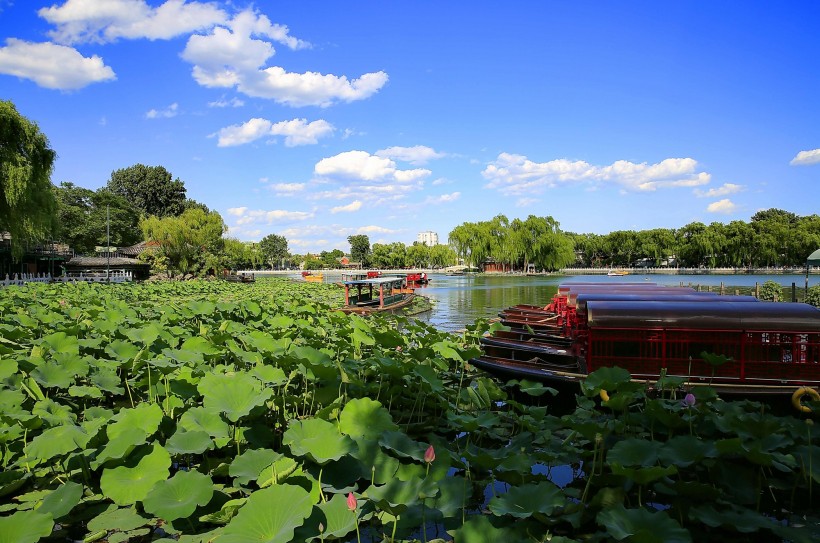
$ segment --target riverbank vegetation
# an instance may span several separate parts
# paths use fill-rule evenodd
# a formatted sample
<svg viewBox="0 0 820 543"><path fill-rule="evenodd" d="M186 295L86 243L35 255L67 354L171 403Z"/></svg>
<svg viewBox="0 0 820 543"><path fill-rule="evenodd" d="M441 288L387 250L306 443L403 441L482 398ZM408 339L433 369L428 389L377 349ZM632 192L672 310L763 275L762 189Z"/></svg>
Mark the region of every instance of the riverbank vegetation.
<svg viewBox="0 0 820 543"><path fill-rule="evenodd" d="M678 392L679 381L664 378L649 391L616 368L595 373L572 395L553 398L553 390L533 382L503 382L474 370L467 361L478 352L476 339L490 326L481 320L462 335L446 334L415 320L378 315L366 319L330 310L341 294L331 286L272 279L249 284L198 281L134 284L33 284L0 290L0 460L0 541L172 541L261 542L380 541L557 542L590 541L814 541L820 536L814 486L820 483L819 431L812 419L773 415L767 406L748 401L722 402L706 388L689 395Z"/></svg>

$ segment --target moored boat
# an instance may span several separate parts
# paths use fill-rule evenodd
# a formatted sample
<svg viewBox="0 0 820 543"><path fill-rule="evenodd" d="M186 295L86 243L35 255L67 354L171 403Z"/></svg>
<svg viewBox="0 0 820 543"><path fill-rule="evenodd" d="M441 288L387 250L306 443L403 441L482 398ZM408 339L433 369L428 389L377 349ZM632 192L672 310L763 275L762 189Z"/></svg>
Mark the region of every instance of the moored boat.
<svg viewBox="0 0 820 543"><path fill-rule="evenodd" d="M355 313L364 315L377 312L391 311L405 307L411 304L415 296L414 290L407 287L403 277L379 277L346 281L343 283L345 290L345 305L338 310L348 313Z"/></svg>

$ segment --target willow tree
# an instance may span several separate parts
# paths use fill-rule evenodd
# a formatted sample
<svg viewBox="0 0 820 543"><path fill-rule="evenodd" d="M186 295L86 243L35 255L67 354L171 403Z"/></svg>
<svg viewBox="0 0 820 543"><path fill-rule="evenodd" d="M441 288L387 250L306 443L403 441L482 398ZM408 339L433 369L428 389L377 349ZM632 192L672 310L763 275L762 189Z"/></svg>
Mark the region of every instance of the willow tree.
<svg viewBox="0 0 820 543"><path fill-rule="evenodd" d="M0 232L11 233L13 254L17 258L21 257L27 244L45 240L54 229L56 204L51 187L51 175L57 154L50 148L48 140L35 123L20 115L12 102L0 100Z"/></svg>
<svg viewBox="0 0 820 543"><path fill-rule="evenodd" d="M227 228L221 216L215 210L207 213L198 208L191 208L177 217L170 216L162 218L150 216L139 222L146 241L155 241L159 243L161 253L168 259L171 269L186 273L197 271L207 271L208 263L221 252L223 244L222 235L227 232Z"/></svg>

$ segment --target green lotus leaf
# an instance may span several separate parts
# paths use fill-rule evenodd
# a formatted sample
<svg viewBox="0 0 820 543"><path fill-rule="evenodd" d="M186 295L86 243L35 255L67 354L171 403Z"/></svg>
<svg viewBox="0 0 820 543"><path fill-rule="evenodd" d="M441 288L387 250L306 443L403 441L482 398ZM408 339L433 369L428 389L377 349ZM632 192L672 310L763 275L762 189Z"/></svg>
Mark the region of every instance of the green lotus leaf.
<svg viewBox="0 0 820 543"><path fill-rule="evenodd" d="M114 505L110 505L106 510L88 522L87 528L90 533L95 533L105 531L118 531L127 532L144 526L151 520L138 514L136 510L132 507L119 508Z"/></svg>
<svg viewBox="0 0 820 543"><path fill-rule="evenodd" d="M125 331L125 335L132 341L145 347L149 347L160 337L162 330L158 323L152 322L141 327L131 328Z"/></svg>
<svg viewBox="0 0 820 543"><path fill-rule="evenodd" d="M0 410L4 414L11 412L19 411L21 406L26 400L26 394L20 390L4 389L0 389Z"/></svg>
<svg viewBox="0 0 820 543"><path fill-rule="evenodd" d="M0 359L0 382L7 379L18 372L18 365L16 361L7 359Z"/></svg>
<svg viewBox="0 0 820 543"><path fill-rule="evenodd" d="M663 467L659 466L643 467L636 468L624 467L618 464L612 464L611 469L614 474L626 477L638 484L643 485L674 474L679 471L675 465Z"/></svg>
<svg viewBox="0 0 820 543"><path fill-rule="evenodd" d="M28 482L28 479L32 476L30 472L28 473L21 471L10 469L0 471L0 497L10 494L19 488L24 484Z"/></svg>
<svg viewBox="0 0 820 543"><path fill-rule="evenodd" d="M0 543L35 543L42 538L51 534L54 524L50 514L43 514L36 511L19 511L9 516L0 517Z"/></svg>
<svg viewBox="0 0 820 543"><path fill-rule="evenodd" d="M527 395L535 397L539 397L549 392L551 395L556 396L559 392L554 388L545 386L541 383L531 381L524 379L519 382L519 390Z"/></svg>
<svg viewBox="0 0 820 543"><path fill-rule="evenodd" d="M48 388L52 388L67 389L73 382L74 378L73 374L55 362L47 362L40 365L32 371L30 375L41 385Z"/></svg>
<svg viewBox="0 0 820 543"><path fill-rule="evenodd" d="M188 454L201 454L208 450L215 448L215 444L208 432L201 430L188 431L183 429L178 428L176 432L165 442L165 447L171 455Z"/></svg>
<svg viewBox="0 0 820 543"><path fill-rule="evenodd" d="M122 394L124 390L121 385L121 379L114 370L107 368L98 368L90 373L89 379L91 383L103 391L115 394Z"/></svg>
<svg viewBox="0 0 820 543"><path fill-rule="evenodd" d="M679 467L687 467L706 458L712 458L718 456L713 442L705 441L693 436L687 435L682 435L673 437L664 443L659 455L662 463L670 465L675 465Z"/></svg>
<svg viewBox="0 0 820 543"><path fill-rule="evenodd" d="M73 376L85 377L88 373L90 369L90 364L96 363L94 359L90 357L80 357L70 353L58 352L54 352L51 359Z"/></svg>
<svg viewBox="0 0 820 543"><path fill-rule="evenodd" d="M338 429L332 423L319 419L309 419L302 421L292 421L283 436L283 444L288 445L293 453L298 456L306 456L319 464L324 464L332 460L336 460L349 453L355 449L355 443L347 436L340 434Z"/></svg>
<svg viewBox="0 0 820 543"><path fill-rule="evenodd" d="M181 416L177 426L188 431L195 431L199 430L207 432L213 439L230 438L230 427L223 419L220 415L218 409L210 409L203 407L196 407L188 410Z"/></svg>
<svg viewBox="0 0 820 543"><path fill-rule="evenodd" d="M121 364L129 362L135 358L141 349L133 343L117 339L111 342L106 346L105 351L108 354Z"/></svg>
<svg viewBox="0 0 820 543"><path fill-rule="evenodd" d="M260 472L256 481L259 488L265 488L272 485L281 483L292 475L304 473L299 468L300 464L292 458L286 456L282 456L266 467Z"/></svg>
<svg viewBox="0 0 820 543"><path fill-rule="evenodd" d="M287 376L281 368L274 366L263 365L255 367L250 373L264 383L276 386L281 385L287 382ZM259 355L259 353L247 353L250 354L254 354Z"/></svg>
<svg viewBox="0 0 820 543"><path fill-rule="evenodd" d="M204 353L197 351L186 349L179 349L164 349L162 354L171 359L172 359L179 363L194 366L204 363Z"/></svg>
<svg viewBox="0 0 820 543"><path fill-rule="evenodd" d="M236 481L239 485L245 485L252 480L256 480L264 469L283 456L281 454L269 449L253 449L243 453L231 462L229 473Z"/></svg>
<svg viewBox="0 0 820 543"><path fill-rule="evenodd" d="M199 336L194 336L185 340L179 348L180 350L198 353L207 356L220 354L222 351L206 338Z"/></svg>
<svg viewBox="0 0 820 543"><path fill-rule="evenodd" d="M342 538L356 529L357 515L350 511L347 506L347 501L345 496L341 494L336 494L329 501L318 504L318 508L325 516L323 537L328 538Z"/></svg>
<svg viewBox="0 0 820 543"><path fill-rule="evenodd" d="M193 300L195 301L189 301L185 306L195 315L205 316L209 316L214 313L216 309L216 305L214 303L207 301Z"/></svg>
<svg viewBox="0 0 820 543"><path fill-rule="evenodd" d="M69 387L69 395L73 397L98 399L103 397L102 391L98 388L89 386L74 385Z"/></svg>
<svg viewBox="0 0 820 543"><path fill-rule="evenodd" d="M214 543L288 543L292 540L295 528L302 525L311 514L313 509L313 501L310 494L300 486L280 485L254 492L243 507L225 528L221 536L216 539Z"/></svg>
<svg viewBox="0 0 820 543"><path fill-rule="evenodd" d="M588 375L581 385L582 390L586 396L593 396L598 394L601 389L611 392L616 389L622 384L630 382L631 376L627 370L619 367L603 367Z"/></svg>
<svg viewBox="0 0 820 543"><path fill-rule="evenodd" d="M429 387L429 391L437 394L444 391L443 381L439 378L438 373L433 367L424 365L417 365L413 367L413 373L419 376L425 384L426 383Z"/></svg>
<svg viewBox="0 0 820 543"><path fill-rule="evenodd" d="M56 459L73 451L84 448L91 438L78 426L65 424L67 425L51 428L46 430L41 434L33 439L25 448L25 453L29 459L51 463Z"/></svg>
<svg viewBox="0 0 820 543"><path fill-rule="evenodd" d="M228 523L236 514L246 502L248 498L242 498L238 499L230 500L224 503L219 511L199 517L199 521L202 522L212 524L219 524L223 525Z"/></svg>
<svg viewBox="0 0 820 543"><path fill-rule="evenodd" d="M340 417L339 429L343 433L355 438L376 438L384 432L397 430L398 426L394 423L388 410L384 408L380 402L367 398L361 398L349 401L342 410Z"/></svg>
<svg viewBox="0 0 820 543"><path fill-rule="evenodd" d="M419 496L425 485L425 480L419 476L405 481L396 478L392 479L383 485L371 486L366 490L366 496L378 503L380 507L388 509L392 514L400 514L409 506L419 503Z"/></svg>
<svg viewBox="0 0 820 543"><path fill-rule="evenodd" d="M208 476L196 471L180 471L168 480L161 481L154 486L142 502L144 508L147 512L167 521L190 516L198 506L204 506L210 501L213 495L214 488L212 480Z"/></svg>
<svg viewBox="0 0 820 543"><path fill-rule="evenodd" d="M152 445L143 456L129 459L125 466L104 469L100 481L100 487L105 495L119 505L129 505L143 500L148 493L155 484L168 478L171 461L169 453L162 447L158 445Z"/></svg>
<svg viewBox="0 0 820 543"><path fill-rule="evenodd" d="M78 338L75 336L70 336L63 332L56 332L42 337L42 343L48 346L52 351L61 353L70 354L75 356L79 356L79 347Z"/></svg>
<svg viewBox="0 0 820 543"><path fill-rule="evenodd" d="M452 536L454 541L474 543L494 543L503 542L524 541L528 539L516 534L513 528L504 526L498 527L493 524L493 517L482 516L471 516L460 528L452 530L448 530L448 534Z"/></svg>
<svg viewBox="0 0 820 543"><path fill-rule="evenodd" d="M267 333L255 330L239 337L247 346L252 347L261 352L275 355L284 354L293 342L290 338L275 338Z"/></svg>
<svg viewBox="0 0 820 543"><path fill-rule="evenodd" d="M95 459L91 463L91 468L96 469L110 460L119 460L128 456L137 446L145 444L147 440L146 432L141 428L133 426L126 426L117 432L114 438L109 440L102 450L97 454ZM111 428L109 425L109 432Z"/></svg>
<svg viewBox="0 0 820 543"><path fill-rule="evenodd" d="M526 518L538 513L549 515L557 508L565 506L567 501L561 489L551 482L547 481L537 483L511 487L505 494L492 498L487 506L493 514L497 516L509 515L516 518Z"/></svg>
<svg viewBox="0 0 820 543"><path fill-rule="evenodd" d="M209 373L202 378L198 386L198 390L203 396L204 407L218 410L225 414L230 421L235 423L241 418L249 414L253 408L264 404L273 394L270 390L262 390L260 381L245 372L237 372L233 374L217 374Z"/></svg>
<svg viewBox="0 0 820 543"><path fill-rule="evenodd" d="M458 345L449 340L445 340L434 343L430 346L433 350L435 352L445 359L457 362L461 362L463 359L458 350Z"/></svg>
<svg viewBox="0 0 820 543"><path fill-rule="evenodd" d="M439 494L435 501L435 508L441 513L444 518L461 518L462 512L469 502L472 486L464 477L455 475L441 479L437 483Z"/></svg>
<svg viewBox="0 0 820 543"><path fill-rule="evenodd" d="M622 466L650 466L657 465L660 451L663 445L659 442L642 439L631 438L617 442L607 453L607 460L611 463L616 463Z"/></svg>
<svg viewBox="0 0 820 543"><path fill-rule="evenodd" d="M68 424L72 425L76 423L77 418L70 408L64 405L58 403L48 398L36 402L32 409L31 413L38 416L50 426L58 426L64 424Z"/></svg>
<svg viewBox="0 0 820 543"><path fill-rule="evenodd" d="M396 458L388 454L380 448L379 444L375 440L361 438L356 440L358 449L352 453L353 457L359 460L359 461L368 473L368 476L372 478L372 484L382 484L386 483L395 477L400 465L400 461Z"/></svg>
<svg viewBox="0 0 820 543"><path fill-rule="evenodd" d="M58 520L68 514L79 502L82 496L83 489L82 485L69 481L45 497L40 505L37 509L37 513L50 514L53 519Z"/></svg>
<svg viewBox="0 0 820 543"><path fill-rule="evenodd" d="M621 505L600 511L596 518L598 524L605 527L609 535L619 541L628 539L629 543L692 543L691 535L664 511L652 512L645 509L626 509Z"/></svg>
<svg viewBox="0 0 820 543"><path fill-rule="evenodd" d="M384 448L392 451L399 456L413 459L422 462L424 459L424 452L427 447L413 440L404 433L396 431L397 432L384 432L378 441L380 446Z"/></svg>
<svg viewBox="0 0 820 543"><path fill-rule="evenodd" d="M268 324L273 328L284 329L289 328L295 324L294 319L286 315L273 315L267 319Z"/></svg>
<svg viewBox="0 0 820 543"><path fill-rule="evenodd" d="M156 432L163 417L163 412L159 405L155 404L142 403L133 408L124 408L112 418L110 423L107 428L107 433L109 440L116 439L117 436L133 428L137 428L143 431L146 437L151 435Z"/></svg>

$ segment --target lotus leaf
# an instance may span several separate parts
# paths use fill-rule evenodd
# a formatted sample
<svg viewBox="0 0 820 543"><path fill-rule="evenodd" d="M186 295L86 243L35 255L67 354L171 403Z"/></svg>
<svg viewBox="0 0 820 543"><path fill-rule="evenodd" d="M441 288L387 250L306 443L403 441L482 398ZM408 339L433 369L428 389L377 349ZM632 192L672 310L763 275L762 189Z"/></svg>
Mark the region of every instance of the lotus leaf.
<svg viewBox="0 0 820 543"><path fill-rule="evenodd" d="M145 444L147 440L147 436L144 430L137 427L131 427L127 426L122 430L117 432L116 437L110 439L103 449L98 453L94 461L91 462L92 468L96 469L110 460L119 460L129 455L137 446Z"/></svg>
<svg viewBox="0 0 820 543"><path fill-rule="evenodd" d="M62 353L69 354L75 356L79 356L79 347L78 338L75 336L70 336L63 332L56 332L42 337L42 343L49 347L52 351Z"/></svg>
<svg viewBox="0 0 820 543"><path fill-rule="evenodd" d="M210 316L216 310L216 306L213 302L195 300L188 302L186 307L192 314L202 316Z"/></svg>
<svg viewBox="0 0 820 543"><path fill-rule="evenodd" d="M288 349L293 341L289 338L275 338L264 332L254 330L239 338L247 345L261 352L276 355L284 354Z"/></svg>
<svg viewBox="0 0 820 543"><path fill-rule="evenodd" d="M105 352L111 356L121 364L129 362L135 358L141 349L132 343L117 339L109 343L105 349Z"/></svg>
<svg viewBox="0 0 820 543"><path fill-rule="evenodd" d="M387 508L392 514L400 514L407 507L418 503L420 495L425 487L425 480L421 477L415 477L408 480L401 480L397 478L392 479L383 485L374 485L369 487L365 493L367 497L377 502L382 507Z"/></svg>
<svg viewBox="0 0 820 543"><path fill-rule="evenodd" d="M358 449L351 455L358 459L372 479L372 484L383 484L394 478L399 467L400 461L382 450L377 442L370 439L365 438L356 440Z"/></svg>
<svg viewBox="0 0 820 543"><path fill-rule="evenodd" d="M125 391L121 386L121 379L114 370L107 368L97 368L96 371L92 371L89 377L90 382L101 390L114 394L121 394Z"/></svg>
<svg viewBox="0 0 820 543"><path fill-rule="evenodd" d="M179 348L182 351L187 351L195 353L200 353L205 356L221 354L222 350L215 346L206 338L199 336L194 336L185 340Z"/></svg>
<svg viewBox="0 0 820 543"><path fill-rule="evenodd" d="M69 387L69 395L73 397L98 399L103 397L102 391L98 388L89 386L74 385Z"/></svg>
<svg viewBox="0 0 820 543"><path fill-rule="evenodd" d="M462 512L469 504L470 496L472 489L472 483L464 477L456 475L452 475L437 482L439 494L435 502L436 509L446 518L461 518Z"/></svg>
<svg viewBox="0 0 820 543"><path fill-rule="evenodd" d="M702 440L693 436L682 435L673 437L664 444L660 452L660 458L663 463L673 465L680 467L686 467L701 461L705 458L713 458L717 456L717 452L712 442Z"/></svg>
<svg viewBox="0 0 820 543"><path fill-rule="evenodd" d="M197 387L203 398L204 407L215 409L225 414L230 421L235 423L241 418L249 414L253 408L263 405L271 396L272 392L268 390L263 391L259 380L244 372L237 372L233 374L225 374L221 375L210 373L204 376Z"/></svg>
<svg viewBox="0 0 820 543"><path fill-rule="evenodd" d="M323 534L325 538L341 538L352 532L356 529L357 516L348 509L346 497L340 494L335 494L329 501L318 504L318 509L323 513L325 518Z"/></svg>
<svg viewBox="0 0 820 543"><path fill-rule="evenodd" d="M230 438L230 427L221 417L217 409L210 409L202 407L196 407L190 409L183 414L179 421L178 426L188 431L195 431L199 430L207 432L210 436L217 440Z"/></svg>
<svg viewBox="0 0 820 543"><path fill-rule="evenodd" d="M324 464L332 460L336 460L349 453L355 449L355 443L347 436L340 434L338 429L332 423L319 419L308 419L303 421L292 421L283 436L283 444L288 445L295 455L308 457L319 464Z"/></svg>
<svg viewBox="0 0 820 543"><path fill-rule="evenodd" d="M661 443L644 439L631 438L620 441L613 446L607 453L607 460L611 463L615 463L625 466L652 466L658 464L659 453L662 447Z"/></svg>
<svg viewBox="0 0 820 543"><path fill-rule="evenodd" d="M84 448L88 442L90 438L79 426L65 424L67 425L51 428L46 430L41 434L33 439L25 448L25 452L28 458L39 461L51 463L56 459L73 451Z"/></svg>
<svg viewBox="0 0 820 543"><path fill-rule="evenodd" d="M144 347L149 348L160 336L162 330L158 324L152 322L141 327L128 329L125 333L130 340L136 343L140 344Z"/></svg>
<svg viewBox="0 0 820 543"><path fill-rule="evenodd" d="M261 489L275 484L279 484L292 475L297 475L303 473L299 468L299 464L293 459L289 457L282 456L261 471L257 479L257 484Z"/></svg>
<svg viewBox="0 0 820 543"><path fill-rule="evenodd" d="M395 431L399 428L393 421L389 411L379 402L366 397L349 401L344 407L340 415L339 429L343 433L355 438L375 438L387 431Z"/></svg>
<svg viewBox="0 0 820 543"><path fill-rule="evenodd" d="M215 444L208 433L202 430L197 430L189 431L178 428L176 432L171 436L165 444L165 447L171 455L190 454L201 454L214 448Z"/></svg>
<svg viewBox="0 0 820 543"><path fill-rule="evenodd" d="M273 366L259 365L251 370L252 375L253 375L261 381L269 385L279 386L287 382L287 376L281 368ZM247 353L250 355L254 355L259 356L259 353Z"/></svg>
<svg viewBox="0 0 820 543"><path fill-rule="evenodd" d="M295 324L294 319L285 315L274 315L266 319L269 325L274 328L283 329L289 328Z"/></svg>
<svg viewBox="0 0 820 543"><path fill-rule="evenodd" d="M146 511L162 519L169 521L190 516L198 506L204 506L210 501L213 495L214 487L210 477L196 471L180 471L168 480L158 482L151 490L142 502Z"/></svg>
<svg viewBox="0 0 820 543"><path fill-rule="evenodd" d="M216 539L214 543L287 543L292 540L295 528L301 525L311 515L313 508L313 501L310 494L300 486L280 485L254 492L243 507L225 528L221 536Z"/></svg>
<svg viewBox="0 0 820 543"><path fill-rule="evenodd" d="M83 487L79 484L69 481L45 497L36 512L50 514L53 519L58 520L68 514L77 504L82 496Z"/></svg>
<svg viewBox="0 0 820 543"><path fill-rule="evenodd" d="M611 392L624 384L630 382L631 376L627 370L617 367L603 367L588 375L586 379L581 383L581 388L585 395L590 396L597 395L601 389Z"/></svg>
<svg viewBox="0 0 820 543"><path fill-rule="evenodd" d="M40 365L31 372L31 376L40 384L48 388L52 388L67 389L73 383L74 375L55 362L47 362Z"/></svg>
<svg viewBox="0 0 820 543"><path fill-rule="evenodd" d="M516 518L526 518L538 513L549 515L557 508L565 506L567 502L563 492L554 483L547 481L537 483L511 487L506 494L497 496L490 500L488 507L493 514L497 516L509 515Z"/></svg>
<svg viewBox="0 0 820 543"><path fill-rule="evenodd" d="M666 513L662 511L656 512L651 512L645 509L627 509L619 505L600 512L597 516L597 522L606 528L608 533L618 541L627 539L631 542L638 543L692 543L691 535Z"/></svg>
<svg viewBox="0 0 820 543"><path fill-rule="evenodd" d="M109 440L115 439L121 434L133 428L137 428L141 430L146 437L151 435L156 432L162 419L163 415L161 408L156 404L142 403L133 408L124 408L112 418L110 423L107 428L107 433Z"/></svg>
<svg viewBox="0 0 820 543"><path fill-rule="evenodd" d="M400 457L410 458L422 462L424 459L424 452L427 447L413 440L402 432L394 431L389 432L384 432L378 441L380 446L393 452Z"/></svg>
<svg viewBox="0 0 820 543"><path fill-rule="evenodd" d="M89 532L93 533L116 530L119 531L130 531L145 526L150 520L138 514L134 507L119 508L115 505L111 505L103 512L93 519L88 522L88 528Z"/></svg>
<svg viewBox="0 0 820 543"><path fill-rule="evenodd" d="M95 364L95 358L87 356L85 357L80 357L70 353L58 352L54 352L52 355L52 360L72 375L76 377L85 377L89 372L91 364Z"/></svg>
<svg viewBox="0 0 820 543"><path fill-rule="evenodd" d="M130 458L126 465L113 468L104 468L100 481L100 486L102 490L111 500L120 505L129 505L143 500L155 484L168 478L171 461L169 453L162 447L158 445L153 445L144 449L148 453L136 458Z"/></svg>
<svg viewBox="0 0 820 543"><path fill-rule="evenodd" d="M3 381L9 378L13 375L17 373L18 369L18 365L16 361L7 359L0 359L0 381Z"/></svg>
<svg viewBox="0 0 820 543"><path fill-rule="evenodd" d="M442 380L440 379L436 370L430 366L422 365L416 365L413 369L413 373L421 378L422 382L427 385L429 392L436 394L443 392L444 389Z"/></svg>
<svg viewBox="0 0 820 543"><path fill-rule="evenodd" d="M36 511L19 511L7 517L0 517L0 543L36 543L40 538L45 537L51 534L54 523L50 514L43 514Z"/></svg>
<svg viewBox="0 0 820 543"><path fill-rule="evenodd" d="M58 426L64 424L76 424L77 417L68 407L58 403L51 399L47 398L46 399L36 402L31 411L33 415L37 415L50 426Z"/></svg>
<svg viewBox="0 0 820 543"><path fill-rule="evenodd" d="M239 499L229 500L222 505L220 510L210 514L199 517L199 521L202 522L212 524L227 524L236 514L246 502L247 498L241 498Z"/></svg>
<svg viewBox="0 0 820 543"><path fill-rule="evenodd" d="M452 536L454 541L474 543L491 543L521 541L525 541L529 539L517 534L512 527L502 526L497 526L493 524L493 518L479 515L469 518L460 528L453 530L448 530L448 534Z"/></svg>
<svg viewBox="0 0 820 543"><path fill-rule="evenodd" d="M256 449L246 451L236 458L231 463L229 473L236 481L239 485L246 485L249 481L257 479L265 468L269 467L276 461L282 457L281 454L270 449Z"/></svg>

